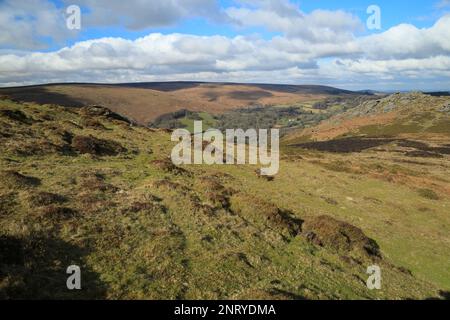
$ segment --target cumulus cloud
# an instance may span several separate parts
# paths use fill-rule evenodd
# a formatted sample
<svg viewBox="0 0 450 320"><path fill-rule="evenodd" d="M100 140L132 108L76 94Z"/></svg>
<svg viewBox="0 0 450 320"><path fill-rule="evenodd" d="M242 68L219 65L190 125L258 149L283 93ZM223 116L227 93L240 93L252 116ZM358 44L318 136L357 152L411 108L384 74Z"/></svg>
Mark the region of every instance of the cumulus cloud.
<svg viewBox="0 0 450 320"><path fill-rule="evenodd" d="M256 38L248 38L240 36L233 38L221 36L201 36L177 34L164 35L160 34L151 34L133 41L120 38L105 38L80 42L71 47L64 48L56 52L42 53L32 53L23 55L9 54L0 55L0 78L12 73L21 73L46 72L50 73L61 72L77 72L81 70L137 70L153 74L200 72L204 71L221 72L240 70L271 70L282 69L297 65L314 66L310 59L310 52L288 52L274 45L274 42Z"/></svg>
<svg viewBox="0 0 450 320"><path fill-rule="evenodd" d="M280 32L290 38L301 38L306 41L313 42L332 42L336 43L352 39L354 32L363 29L363 25L359 18L349 13L343 11L315 10L308 14L303 13L298 6L291 3L287 0L248 0L243 3L250 3L257 6L252 8L242 7L232 7L225 9L228 16L239 25L247 27L265 27L274 32Z"/></svg>
<svg viewBox="0 0 450 320"><path fill-rule="evenodd" d="M442 17L432 28L419 29L412 25L408 24L402 24L394 27L383 33L370 36L360 39L360 46L364 49L367 56L374 59L396 59L419 58L425 58L433 56L450 54L450 15Z"/></svg>
<svg viewBox="0 0 450 320"><path fill-rule="evenodd" d="M5 0L0 2L0 23L1 27L0 36L0 47L7 47L19 49L40 49L46 47L50 37L54 41L59 42L74 34L66 28L63 12L50 2L46 0L35 0L31 1L23 0Z"/></svg>
<svg viewBox="0 0 450 320"><path fill-rule="evenodd" d="M58 9L54 3L48 0L6 0L0 3L0 21L5 27L0 36L0 44L9 48L32 49L42 48L46 46L49 39L57 41L64 40L74 33L67 29L64 13L64 9L70 5L79 5L82 9L82 24L84 28L104 26L121 26L131 30L143 30L156 27L172 26L185 19L199 17L221 23L229 23L245 27L259 26L281 33L288 38L300 38L307 42L336 43L352 39L354 31L362 29L362 22L356 17L343 11L316 10L308 14L303 13L298 6L291 3L287 0L239 0L240 7L221 8L216 0L109 0L62 0L62 6Z"/></svg>
<svg viewBox="0 0 450 320"><path fill-rule="evenodd" d="M29 49L33 50L46 48L54 42L60 43L76 35L77 31L69 30L66 26L66 16L65 9L70 5L79 5L82 9L82 28L105 26L121 26L131 30L142 30L147 28L171 26L183 19L197 17L202 17L219 22L226 19L222 13L216 0L126 0L62 0L62 4L59 8L49 0L2 0L0 4L0 24L2 28L0 35L0 48Z"/></svg>
<svg viewBox="0 0 450 320"><path fill-rule="evenodd" d="M133 30L138 30L153 27L159 27L173 25L183 18L196 17L207 17L213 19L220 19L220 9L216 0L130 0L126 1L120 0L65 0L66 5L73 4L90 9L84 15L84 20L88 26L102 26L121 25Z"/></svg>
<svg viewBox="0 0 450 320"><path fill-rule="evenodd" d="M225 13L235 22L244 27L265 26L278 34L269 40L255 35L230 37L221 35L209 36L151 33L144 37L133 40L116 37L87 40L59 50L50 52L0 51L0 85L10 85L68 81L92 82L117 82L179 80L231 81L302 83L319 83L350 87L373 88L389 82L393 84L420 83L426 79L426 84L443 86L450 81L450 15L443 16L431 27L421 29L409 24L397 25L382 33L365 36L357 36L361 21L346 12L317 10L306 14L287 0L239 0L240 7L228 8ZM206 12L218 12L214 0L170 0L156 3L155 11L143 12L139 19L119 22L131 28L144 28L155 23L167 24L190 14L194 6L204 3ZM102 1L80 0L79 5L104 7L91 12L105 18L97 23L112 24L116 15L108 14L109 10L123 10L125 20L133 13L118 1L108 1L109 7L101 5ZM0 35L10 42L12 37L20 37L24 29L10 29ZM42 35L52 28L52 24L44 28L32 30ZM56 17L58 9L51 5L47 11ZM7 0L9 10L19 10L11 1ZM149 1L141 0L143 7L148 8ZM32 44L35 37L23 38ZM149 18L153 15L159 16L153 21ZM162 15L167 10L171 15ZM45 4L45 0L35 0Z"/></svg>

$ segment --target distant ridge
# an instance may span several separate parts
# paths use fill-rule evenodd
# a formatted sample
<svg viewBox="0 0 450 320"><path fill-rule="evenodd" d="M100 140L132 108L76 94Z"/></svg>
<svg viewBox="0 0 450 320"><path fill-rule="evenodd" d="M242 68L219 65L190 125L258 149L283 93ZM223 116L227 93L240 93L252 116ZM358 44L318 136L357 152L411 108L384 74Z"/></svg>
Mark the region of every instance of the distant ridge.
<svg viewBox="0 0 450 320"><path fill-rule="evenodd" d="M432 96L450 96L450 91L441 91L439 92L428 92L424 93Z"/></svg>
<svg viewBox="0 0 450 320"><path fill-rule="evenodd" d="M266 90L270 90L289 93L332 94L330 95L342 94L370 94L375 91L368 90L360 91L352 91L324 85L306 85L284 84L252 83L222 82L183 81L168 81L164 82L141 82L119 83L100 83L78 82L54 83L7 87L0 88L0 91L11 89L48 87L57 86L76 86L123 87L147 89L169 92L178 90L198 87L203 85L218 86L251 86Z"/></svg>
<svg viewBox="0 0 450 320"><path fill-rule="evenodd" d="M315 101L332 96L344 96L361 95L361 93L326 86L316 85L251 84L235 83L174 81L175 82L151 82L110 84L88 83L58 83L20 87L0 88L0 94L16 101L42 104L55 104L70 107L79 107L93 105L104 106L140 124L145 125L162 115L185 109L193 111L203 111L213 114L219 114L229 110L251 106L289 105Z"/></svg>
<svg viewBox="0 0 450 320"><path fill-rule="evenodd" d="M355 94L356 92L329 86L317 85L303 85L281 84L248 83L220 82L206 82L176 81L170 82L152 82L130 83L126 83L114 84L113 86L129 87L151 89L161 91L173 91L182 89L198 87L202 85L221 86L251 86L259 88L263 90L268 90L291 93L332 94Z"/></svg>

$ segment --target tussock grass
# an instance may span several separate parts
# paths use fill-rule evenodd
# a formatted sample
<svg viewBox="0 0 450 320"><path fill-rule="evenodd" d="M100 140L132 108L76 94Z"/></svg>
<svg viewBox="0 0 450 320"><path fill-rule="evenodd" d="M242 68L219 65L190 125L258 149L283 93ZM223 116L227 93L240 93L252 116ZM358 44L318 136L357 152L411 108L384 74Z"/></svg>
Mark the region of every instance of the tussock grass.
<svg viewBox="0 0 450 320"><path fill-rule="evenodd" d="M1 181L0 190L0 271L0 297L7 298L201 299L266 299L328 299L421 298L438 297L449 288L448 216L444 206L450 206L446 191L447 181L433 179L446 173L448 158L424 159L433 184L414 172L422 172L424 164L398 163L391 182L379 177L389 170L401 154L374 151L346 155L299 151L300 157L282 160L280 174L271 182L258 178L255 166L173 166L166 161L173 145L168 132L130 126L127 121L108 116L108 111L101 108L84 110L16 103L0 99L0 110L19 110L34 123L27 124L7 116L0 117L3 134L0 138ZM75 137L88 137L81 145L94 152L84 154L49 148L46 152L16 153L11 146L13 141L31 145L37 140L72 148ZM377 260L383 271L383 290L370 292L365 285L366 269L376 248L374 240L384 258ZM83 271L83 291L67 292L65 268L73 263L79 265ZM418 196L417 188L434 190L440 197L439 201ZM82 121L88 115L107 129L94 127ZM98 148L110 145L116 152L98 152ZM322 163L334 163L337 170L327 170ZM311 231L321 243L312 241Z"/></svg>

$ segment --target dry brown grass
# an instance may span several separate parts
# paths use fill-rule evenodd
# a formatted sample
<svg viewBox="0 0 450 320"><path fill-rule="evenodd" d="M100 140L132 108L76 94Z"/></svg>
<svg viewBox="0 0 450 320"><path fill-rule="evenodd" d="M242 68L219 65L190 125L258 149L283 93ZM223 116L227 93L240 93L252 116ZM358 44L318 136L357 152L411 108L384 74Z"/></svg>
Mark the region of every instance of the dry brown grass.
<svg viewBox="0 0 450 320"><path fill-rule="evenodd" d="M10 189L23 188L32 187L40 185L41 183L40 179L33 177L24 175L16 171L10 170L7 170L0 172L0 181L1 179L3 185L8 188Z"/></svg>
<svg viewBox="0 0 450 320"><path fill-rule="evenodd" d="M268 105L296 103L324 98L325 94L298 93L284 92L267 89L262 89L252 85L241 85L201 84L201 85L169 91L161 91L144 88L122 87L103 85L63 85L39 87L34 89L26 88L4 89L5 93L16 99L26 101L34 101L46 103L52 102L68 106L93 105L99 105L104 106L141 124L147 124L159 116L182 109L188 109L192 111L204 111L214 114L219 114L229 110L240 108L253 104Z"/></svg>
<svg viewBox="0 0 450 320"><path fill-rule="evenodd" d="M81 154L89 154L101 156L106 155L116 155L122 153L126 151L120 144L114 141L110 141L96 138L92 136L75 136L72 141L72 148Z"/></svg>
<svg viewBox="0 0 450 320"><path fill-rule="evenodd" d="M337 220L329 216L318 216L307 220L306 220L302 226L303 232L307 239L314 244L342 252L348 252L354 250L358 250L359 252L371 257L380 257L379 247L376 242L365 235L362 230L348 223Z"/></svg>

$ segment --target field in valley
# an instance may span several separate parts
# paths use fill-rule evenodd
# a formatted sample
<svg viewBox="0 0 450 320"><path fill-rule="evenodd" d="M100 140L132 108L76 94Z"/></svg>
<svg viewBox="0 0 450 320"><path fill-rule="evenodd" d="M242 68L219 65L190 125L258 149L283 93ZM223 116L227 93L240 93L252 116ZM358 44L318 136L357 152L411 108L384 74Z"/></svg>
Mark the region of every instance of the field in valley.
<svg viewBox="0 0 450 320"><path fill-rule="evenodd" d="M213 88L205 84L175 90L162 84L152 88L126 87L113 88L88 86L71 87L57 86L44 89L90 104L102 105L143 124L163 115L182 109L201 111L200 117L213 125L234 123L249 111L238 111L252 102L282 108L295 105L294 109L258 110L248 116L284 126L296 123L282 138L280 173L271 180L255 174L259 165L174 166L168 158L174 144L170 140L170 129L132 126L126 119L101 107L71 107L18 101L31 99L32 93L0 99L0 239L0 298L215 299L449 299L450 284L450 99L415 93L365 98L361 102L332 101L324 105L314 105L333 96L330 92L285 92L277 87L232 86ZM67 291L65 268L72 264L80 265L83 273L83 291ZM367 267L376 264L382 269L382 290L369 290L366 285ZM209 99L198 100L209 91ZM88 100L95 91L96 101Z"/></svg>
<svg viewBox="0 0 450 320"><path fill-rule="evenodd" d="M139 124L146 125L159 116L183 109L194 111L203 111L213 114L220 114L226 111L254 105L289 104L321 99L330 95L340 94L345 95L354 95L350 92L327 87L313 86L255 85L187 82L176 82L172 83L154 83L111 85L76 84L47 85L30 87L8 88L0 89L0 95L6 95L15 100L25 102L36 102L42 104L54 104L71 107L77 107L85 105L98 105L106 107L125 116Z"/></svg>

